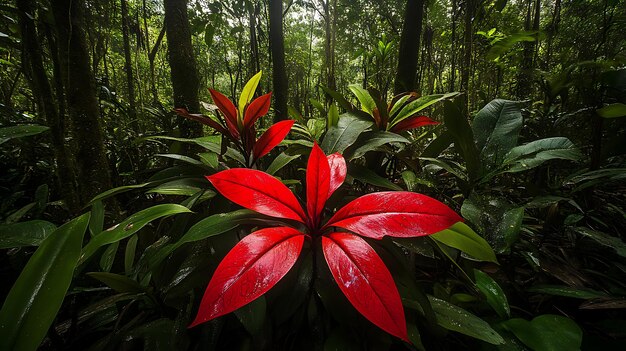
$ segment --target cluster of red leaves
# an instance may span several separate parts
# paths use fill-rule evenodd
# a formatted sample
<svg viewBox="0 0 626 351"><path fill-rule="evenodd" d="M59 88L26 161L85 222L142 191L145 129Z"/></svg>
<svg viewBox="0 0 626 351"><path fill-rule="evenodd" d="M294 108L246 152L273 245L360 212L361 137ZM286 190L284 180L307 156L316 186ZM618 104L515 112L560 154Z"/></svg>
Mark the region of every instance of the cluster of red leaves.
<svg viewBox="0 0 626 351"><path fill-rule="evenodd" d="M315 248L320 241L324 257L335 280L348 300L364 317L383 330L407 342L408 338L403 306L392 276L382 260L364 238L379 239L385 236L409 238L429 235L450 227L463 219L441 202L421 194L410 192L381 192L364 195L347 204L323 224L322 214L326 201L344 182L347 170L344 158L339 154L325 155L316 143L309 157L306 173L306 212L291 191L277 179L261 171L248 169L230 169L206 177L220 193L233 202L259 213L285 220L285 226L261 229L245 237L227 254L216 270L204 294L196 317L191 327L231 312L249 303L268 291L292 268L301 252L305 240L313 240ZM300 223L297 228L306 228L303 232L293 227L294 221Z"/></svg>
<svg viewBox="0 0 626 351"><path fill-rule="evenodd" d="M186 118L202 123L211 127L232 141L243 154L249 166L254 165L257 160L268 153L282 141L289 132L294 123L294 120L287 120L276 123L269 128L257 140L256 135L255 122L261 117L267 114L270 107L271 97L271 93L266 94L255 99L248 105L243 116L239 115L238 111L233 102L221 93L213 89L209 89L212 98L219 111L221 112L221 116L217 122L206 115L189 113L186 109L182 108L174 109L177 114Z"/></svg>

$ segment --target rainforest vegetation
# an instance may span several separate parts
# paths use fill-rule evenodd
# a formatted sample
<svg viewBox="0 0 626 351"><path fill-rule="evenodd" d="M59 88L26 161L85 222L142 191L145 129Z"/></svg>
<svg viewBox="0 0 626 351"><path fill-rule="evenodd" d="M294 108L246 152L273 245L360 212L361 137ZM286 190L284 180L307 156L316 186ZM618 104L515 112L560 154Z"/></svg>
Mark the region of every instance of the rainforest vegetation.
<svg viewBox="0 0 626 351"><path fill-rule="evenodd" d="M7 0L0 8L0 350L448 350L553 351L626 349L626 27L626 1L615 0Z"/></svg>

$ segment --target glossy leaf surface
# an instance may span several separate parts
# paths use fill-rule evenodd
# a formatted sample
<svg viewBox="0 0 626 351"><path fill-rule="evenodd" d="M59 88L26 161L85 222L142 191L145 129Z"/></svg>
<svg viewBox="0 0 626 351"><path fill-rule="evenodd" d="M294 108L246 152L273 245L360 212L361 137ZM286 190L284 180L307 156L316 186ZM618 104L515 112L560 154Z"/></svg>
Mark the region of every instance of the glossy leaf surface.
<svg viewBox="0 0 626 351"><path fill-rule="evenodd" d="M244 109L247 103L250 102L253 96L260 81L262 75L262 71L260 71L252 77L245 85L240 95L238 103L239 113L243 118L244 113Z"/></svg>
<svg viewBox="0 0 626 351"><path fill-rule="evenodd" d="M335 154L328 155L327 159L330 171L330 177L329 188L328 192L327 199L342 185L345 180L347 173L347 168L345 160L342 155L338 153L333 153Z"/></svg>
<svg viewBox="0 0 626 351"><path fill-rule="evenodd" d="M264 132L261 136L256 142L253 148L254 159L257 159L267 154L283 140L287 135L291 129L295 121L291 120L286 120L277 123L273 125Z"/></svg>
<svg viewBox="0 0 626 351"><path fill-rule="evenodd" d="M60 308L70 284L80 253L83 237L89 222L89 214L85 214L60 227L43 242L31 257L8 294L0 312L0 350L36 350L52 324Z"/></svg>
<svg viewBox="0 0 626 351"><path fill-rule="evenodd" d="M355 235L344 233L334 233L327 236L322 237L322 246L325 259L335 280L343 293L355 308L372 323L389 333L405 341L409 342L403 308L400 297L391 274L386 267L384 263L367 242Z"/></svg>
<svg viewBox="0 0 626 351"><path fill-rule="evenodd" d="M206 177L220 193L233 202L239 205L252 210L269 216L296 220L304 223L306 216L298 201L290 190L281 182L277 179L263 172L256 170L239 168L235 168L220 172L211 176Z"/></svg>
<svg viewBox="0 0 626 351"><path fill-rule="evenodd" d="M207 116L199 114L195 114L189 113L186 109L182 108L178 108L174 110L178 115L201 123L207 125L216 130L220 133L227 136L232 137L231 133L227 130L221 125L217 122Z"/></svg>
<svg viewBox="0 0 626 351"><path fill-rule="evenodd" d="M224 115L227 127L231 134L234 138L238 138L239 134L237 126L237 110L235 106L230 99L218 91L211 89L209 89L212 98L215 104Z"/></svg>
<svg viewBox="0 0 626 351"><path fill-rule="evenodd" d="M327 157L318 145L315 143L310 154L308 161L306 174L307 210L308 215L311 221L311 225L315 227L317 226L319 216L323 209L329 193L330 185L330 169Z"/></svg>
<svg viewBox="0 0 626 351"><path fill-rule="evenodd" d="M284 227L260 229L245 237L228 253L217 268L203 296L197 316L190 326L191 327L231 312L249 303L269 290L289 271L296 261L301 251L304 240L304 235L295 229Z"/></svg>
<svg viewBox="0 0 626 351"><path fill-rule="evenodd" d="M580 350L582 342L583 333L580 327L572 320L563 316L546 314L534 318L531 322L520 318L516 318L503 322L504 327L513 333L527 346L534 350L551 351L559 351Z"/></svg>
<svg viewBox="0 0 626 351"><path fill-rule="evenodd" d="M272 92L259 97L250 103L245 112L244 123L244 127L248 127L254 124L257 119L267 114L269 110L270 106Z"/></svg>
<svg viewBox="0 0 626 351"><path fill-rule="evenodd" d="M414 237L432 234L447 228L457 222L463 221L461 217L444 204L430 197L417 193L397 191L399 192L379 192L365 195L349 203L338 211L327 223L325 227L334 226L341 227L370 238L379 239L384 236L405 237Z"/></svg>
<svg viewBox="0 0 626 351"><path fill-rule="evenodd" d="M399 132L418 128L429 125L436 125L440 123L433 120L426 116L414 116L403 120L392 127L391 131L395 132Z"/></svg>

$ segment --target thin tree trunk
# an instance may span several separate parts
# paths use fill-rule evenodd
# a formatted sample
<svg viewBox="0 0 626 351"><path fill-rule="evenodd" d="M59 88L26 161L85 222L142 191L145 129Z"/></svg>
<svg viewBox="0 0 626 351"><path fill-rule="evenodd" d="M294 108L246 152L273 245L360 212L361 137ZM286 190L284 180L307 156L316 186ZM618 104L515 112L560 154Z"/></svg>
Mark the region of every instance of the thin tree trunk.
<svg viewBox="0 0 626 351"><path fill-rule="evenodd" d="M65 135L64 124L52 92L50 82L46 73L43 61L43 55L36 31L34 19L35 13L32 0L17 0L17 7L19 11L22 35L21 40L23 47L24 62L29 66L28 70L33 93L37 99L39 113L46 119L46 124L50 127L51 137L56 164L56 183L63 199L72 213L76 213L79 209L79 202L77 190L76 177L70 153L65 144Z"/></svg>
<svg viewBox="0 0 626 351"><path fill-rule="evenodd" d="M288 118L287 108L288 98L287 77L285 65L284 40L283 35L283 7L282 0L269 0L270 10L269 16L270 18L270 43L272 56L273 76L274 116L274 122Z"/></svg>
<svg viewBox="0 0 626 351"><path fill-rule="evenodd" d="M451 36L451 65L449 91L455 91L456 67L456 51L457 53L456 38L457 18L459 12L457 8L457 0L452 0L452 13Z"/></svg>
<svg viewBox="0 0 626 351"><path fill-rule="evenodd" d="M400 42L398 66L394 87L394 93L397 94L404 92L413 91L415 88L415 79L417 74L419 50L420 50L420 40L422 29L422 23L424 7L424 0L407 0Z"/></svg>
<svg viewBox="0 0 626 351"><path fill-rule="evenodd" d="M473 40L473 30L474 0L466 0L464 33L464 54L463 65L461 71L461 91L465 93L466 101L465 111L469 111L469 85L471 64Z"/></svg>
<svg viewBox="0 0 626 351"><path fill-rule="evenodd" d="M135 133L139 134L139 129L136 110L136 101L133 74L131 54L129 32L129 24L127 0L121 0L121 17L122 23L123 45L124 56L125 60L124 65L124 69L126 73L127 88L129 107L129 116L131 120L131 126Z"/></svg>
<svg viewBox="0 0 626 351"><path fill-rule="evenodd" d="M166 30L173 91L174 107L179 108L185 108L192 112L197 113L200 109L198 96L199 84L199 79L196 67L196 61L191 40L191 32L189 24L187 9L187 0L164 0L165 18L165 26ZM196 122L179 117L178 121L182 137L190 138L203 136L202 125Z"/></svg>
<svg viewBox="0 0 626 351"><path fill-rule="evenodd" d="M155 69L154 64L157 53L161 46L162 40L165 34L165 26L163 26L152 49L150 51L148 55L149 64L150 70L150 84L152 95L154 105L161 103L159 101L157 88L156 86Z"/></svg>
<svg viewBox="0 0 626 351"><path fill-rule="evenodd" d="M250 5L249 12L249 22L250 44L251 55L249 65L249 75L251 76L257 73L260 69L260 65L258 43L256 30L257 18L259 10L259 5L255 3Z"/></svg>
<svg viewBox="0 0 626 351"><path fill-rule="evenodd" d="M77 149L75 153L77 163L80 197L81 204L85 204L96 195L111 187L110 172L104 145L104 139L101 126L95 82L91 68L84 30L83 16L84 4L82 0L55 0L50 3L54 14L60 47L61 68L62 72L73 135Z"/></svg>

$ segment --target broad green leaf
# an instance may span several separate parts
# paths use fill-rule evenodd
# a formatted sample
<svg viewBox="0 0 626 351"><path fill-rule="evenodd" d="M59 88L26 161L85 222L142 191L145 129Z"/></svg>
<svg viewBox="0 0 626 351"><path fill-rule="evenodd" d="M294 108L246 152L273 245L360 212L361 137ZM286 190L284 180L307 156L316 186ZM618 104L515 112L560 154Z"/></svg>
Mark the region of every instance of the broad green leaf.
<svg viewBox="0 0 626 351"><path fill-rule="evenodd" d="M422 152L421 157L434 158L438 156L451 145L454 141L453 135L449 131L445 131L434 139Z"/></svg>
<svg viewBox="0 0 626 351"><path fill-rule="evenodd" d="M262 296L233 312L249 334L254 336L259 335L263 330L263 325L267 319L266 314L267 306L265 296Z"/></svg>
<svg viewBox="0 0 626 351"><path fill-rule="evenodd" d="M375 102L368 91L360 86L359 84L350 84L349 88L359 101L361 105L361 109L372 116L373 110L377 107Z"/></svg>
<svg viewBox="0 0 626 351"><path fill-rule="evenodd" d="M411 323L407 323L407 330L409 339L413 345L418 350L423 351L427 351L422 343L421 334L420 336L419 330L415 324Z"/></svg>
<svg viewBox="0 0 626 351"><path fill-rule="evenodd" d="M454 93L440 94L435 94L431 95L423 96L415 100L410 102L400 110L390 123L389 128L393 127L395 125L405 119L412 116L426 108L438 102L458 95L455 91Z"/></svg>
<svg viewBox="0 0 626 351"><path fill-rule="evenodd" d="M312 105L319 111L322 116L322 117L326 114L326 110L323 104L319 101L315 99L311 98L309 100L311 104Z"/></svg>
<svg viewBox="0 0 626 351"><path fill-rule="evenodd" d="M221 234L231 230L250 219L258 216L258 214L249 210L243 209L227 213L221 213L210 216L200 221L194 225L175 243L164 246L150 259L150 265L154 266L164 259L176 249L186 243L202 240L215 235Z"/></svg>
<svg viewBox="0 0 626 351"><path fill-rule="evenodd" d="M502 323L505 328L510 331L527 346L534 350L543 351L565 351L580 350L582 339L582 330L575 322L568 318L556 315L551 315L547 314L536 317L531 321L518 318L511 319Z"/></svg>
<svg viewBox="0 0 626 351"><path fill-rule="evenodd" d="M147 182L145 183L132 185L122 186L116 188L110 189L98 195L92 199L89 203L93 205L94 203L127 191L138 189L158 183L159 182Z"/></svg>
<svg viewBox="0 0 626 351"><path fill-rule="evenodd" d="M601 117L606 118L613 118L622 117L626 116L626 104L620 103L615 103L607 105L601 108L596 111Z"/></svg>
<svg viewBox="0 0 626 351"><path fill-rule="evenodd" d="M113 227L100 233L90 240L83 250L80 257L79 263L83 263L103 245L114 243L124 239L132 235L141 229L150 222L159 218L180 213L191 213L189 209L183 206L175 204L161 204L140 211L132 215L120 223Z"/></svg>
<svg viewBox="0 0 626 351"><path fill-rule="evenodd" d="M239 114L239 119L243 118L245 106L251 101L253 97L259 83L262 75L262 71L260 71L252 77L245 85L241 93L238 104Z"/></svg>
<svg viewBox="0 0 626 351"><path fill-rule="evenodd" d="M139 238L137 234L131 236L128 241L125 249L124 260L124 266L126 274L129 275L131 274L135 261L135 257Z"/></svg>
<svg viewBox="0 0 626 351"><path fill-rule="evenodd" d="M472 130L466 118L458 106L461 102L457 99L455 103L448 101L444 101L444 123L454 142L455 147L459 153L464 159L470 180L475 180L482 174L482 168L479 153L474 142L474 138Z"/></svg>
<svg viewBox="0 0 626 351"><path fill-rule="evenodd" d="M418 184L420 184L430 188L435 187L434 183L428 180L422 178L418 178L414 172L409 170L401 172L401 176L406 186L408 191L416 191Z"/></svg>
<svg viewBox="0 0 626 351"><path fill-rule="evenodd" d="M523 31L509 35L502 39L495 42L489 51L486 56L487 60L496 61L514 47L517 43L522 42L531 42L537 39L537 31Z"/></svg>
<svg viewBox="0 0 626 351"><path fill-rule="evenodd" d="M473 121L472 128L477 148L479 152L482 163L490 170L498 167L503 161L510 150L517 145L517 140L523 121L520 102L497 99L490 102L478 112Z"/></svg>
<svg viewBox="0 0 626 351"><path fill-rule="evenodd" d="M266 173L273 175L279 170L295 159L296 159L301 156L299 155L287 155L287 154L283 152L283 153L279 154L266 169Z"/></svg>
<svg viewBox="0 0 626 351"><path fill-rule="evenodd" d="M73 275L80 253L83 237L89 222L89 214L87 213L61 226L45 239L29 260L15 283L9 292L0 311L0 350L36 350L46 334L60 308L72 280Z"/></svg>
<svg viewBox="0 0 626 351"><path fill-rule="evenodd" d="M327 128L329 128L337 125L338 124L339 116L339 112L337 107L334 103L332 104L331 104L328 112L327 123Z"/></svg>
<svg viewBox="0 0 626 351"><path fill-rule="evenodd" d="M468 180L464 169L459 165L456 162L438 158L432 158L420 157L421 160L427 161L438 167L439 167L447 171L461 180L466 181Z"/></svg>
<svg viewBox="0 0 626 351"><path fill-rule="evenodd" d="M0 128L0 145L12 139L35 135L39 134L48 130L49 127L38 125L21 125L17 126L5 127Z"/></svg>
<svg viewBox="0 0 626 351"><path fill-rule="evenodd" d="M350 111L354 109L354 108L343 95L329 88L323 86L321 87L324 92L329 95L339 103L339 105L347 111Z"/></svg>
<svg viewBox="0 0 626 351"><path fill-rule="evenodd" d="M390 110L389 115L390 119L394 119L397 113L399 112L406 102L411 96L410 94L407 94L398 99L393 105Z"/></svg>
<svg viewBox="0 0 626 351"><path fill-rule="evenodd" d="M398 134L384 131L371 131L361 134L355 143L345 151L344 156L346 160L350 160L361 157L369 151L375 150L384 145L392 143L411 143L406 138Z"/></svg>
<svg viewBox="0 0 626 351"><path fill-rule="evenodd" d="M565 286L551 285L536 285L526 290L529 292L538 293L550 295L568 297L582 299L608 298L607 294L602 292L591 289L585 288L581 288Z"/></svg>
<svg viewBox="0 0 626 351"><path fill-rule="evenodd" d="M387 189L399 191L404 190L400 186L390 181L386 178L379 175L367 168L359 165L351 164L349 167L349 175L358 180L364 183Z"/></svg>
<svg viewBox="0 0 626 351"><path fill-rule="evenodd" d="M329 128L325 135L321 144L321 147L327 155L336 152L343 153L347 148L355 142L362 133L371 127L373 123L370 121L365 121L350 113L345 113L340 116L337 126Z"/></svg>
<svg viewBox="0 0 626 351"><path fill-rule="evenodd" d="M29 221L10 224L4 224L0 225L0 249L3 249L26 246L38 246L57 228L54 224L47 221L39 220L33 220Z"/></svg>
<svg viewBox="0 0 626 351"><path fill-rule="evenodd" d="M432 296L427 296L430 302L437 318L437 323L443 328L461 333L484 341L496 345L503 344L504 340L488 323L478 317L459 307L451 304L443 300L438 299Z"/></svg>
<svg viewBox="0 0 626 351"><path fill-rule="evenodd" d="M204 179L195 178L185 178L164 183L146 192L149 193L155 193L167 195L179 195L190 196L195 194L199 191L209 186L208 182Z"/></svg>
<svg viewBox="0 0 626 351"><path fill-rule="evenodd" d="M104 221L105 215L104 206L102 201L94 201L91 206L91 212L89 226L89 230L92 237L104 230Z"/></svg>
<svg viewBox="0 0 626 351"><path fill-rule="evenodd" d="M204 164L200 161L191 157L177 154L156 154L155 156L159 157L168 158L174 160L181 161L192 165L199 166L204 166Z"/></svg>
<svg viewBox="0 0 626 351"><path fill-rule="evenodd" d="M584 236L592 239L598 243L604 246L611 248L619 255L626 258L626 243L619 238L599 231L594 230L584 227L577 227L573 230L578 233Z"/></svg>
<svg viewBox="0 0 626 351"><path fill-rule="evenodd" d="M87 275L103 283L109 287L117 292L122 293L132 293L132 294L145 292L145 289L137 282L125 276L117 274L104 272L91 272L86 274Z"/></svg>
<svg viewBox="0 0 626 351"><path fill-rule="evenodd" d="M579 161L583 156L580 152L569 139L562 137L549 138L537 140L523 145L512 148L505 157L504 164L510 167L506 172L517 172L522 171L536 167L549 160L556 159L563 159L575 161Z"/></svg>
<svg viewBox="0 0 626 351"><path fill-rule="evenodd" d="M190 144L194 144L204 148L214 153L221 154L220 137L219 135L215 136L208 136L192 139L174 137L166 136L152 136L140 138L135 141L137 143L148 140L161 140L159 139L176 141Z"/></svg>
<svg viewBox="0 0 626 351"><path fill-rule="evenodd" d="M510 308L505 294L497 282L488 275L480 270L474 269L474 273L476 285L486 298L487 302L501 318L510 318Z"/></svg>
<svg viewBox="0 0 626 351"><path fill-rule="evenodd" d="M213 152L207 152L205 153L199 153L198 155L200 158L201 162L213 169L217 169L219 165L218 154L217 154Z"/></svg>
<svg viewBox="0 0 626 351"><path fill-rule="evenodd" d="M431 238L441 243L459 250L465 253L471 257L478 260L498 263L494 252L486 240L481 237L468 226L462 222L458 222L449 228L437 233L430 235Z"/></svg>
<svg viewBox="0 0 626 351"><path fill-rule="evenodd" d="M101 270L105 272L109 272L112 268L116 257L119 246L119 242L114 242L116 243L109 244L104 251L100 257L99 263Z"/></svg>

